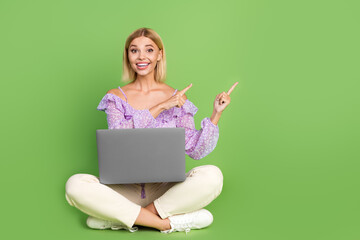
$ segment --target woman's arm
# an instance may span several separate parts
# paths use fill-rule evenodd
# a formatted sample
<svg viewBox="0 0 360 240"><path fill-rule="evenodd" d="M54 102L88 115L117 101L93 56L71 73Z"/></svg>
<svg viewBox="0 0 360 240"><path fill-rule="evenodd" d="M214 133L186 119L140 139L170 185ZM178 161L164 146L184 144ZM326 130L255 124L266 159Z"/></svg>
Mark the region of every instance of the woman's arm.
<svg viewBox="0 0 360 240"><path fill-rule="evenodd" d="M193 116L196 111L191 112L186 112L181 116L178 117L176 121L176 127L181 127L185 129L185 151L188 156L192 158L197 160L202 158L206 156L213 151L217 143L219 136L219 130L217 125L213 124L209 118L204 118L201 122L201 130L196 130Z"/></svg>
<svg viewBox="0 0 360 240"><path fill-rule="evenodd" d="M149 109L149 111L154 118L156 118L162 111L167 110L173 107L179 107L179 108L184 104L185 104L187 98L185 94L185 92L193 85L191 84L182 90L177 92L176 94L165 101Z"/></svg>
<svg viewBox="0 0 360 240"><path fill-rule="evenodd" d="M219 136L219 129L217 124L219 120L224 109L229 105L230 101L230 94L238 83L237 81L229 90L227 93L223 92L223 93L217 95L214 102L214 109L211 118L204 118L201 123L201 129L199 130L195 129L194 119L193 117L196 111L191 112L186 112L184 115L177 119L177 127L181 127L185 128L185 148L186 152L191 158L196 159L200 159L204 157L213 151L216 146Z"/></svg>
<svg viewBox="0 0 360 240"><path fill-rule="evenodd" d="M163 103L161 103L149 109L149 111L155 120L155 118L163 111L167 109L165 108Z"/></svg>
<svg viewBox="0 0 360 240"><path fill-rule="evenodd" d="M214 107L214 109L212 115L210 119L213 124L217 125L222 113L226 107L230 104L230 94L234 89L238 83L239 82L237 82L233 84L233 86L227 91L229 92L223 92L217 95L213 105Z"/></svg>
<svg viewBox="0 0 360 240"><path fill-rule="evenodd" d="M128 119L125 118L124 113L117 108L116 107L116 103L113 101L108 101L105 111L105 112L107 115L108 130L109 129L118 129L129 128L133 128L133 122Z"/></svg>
<svg viewBox="0 0 360 240"><path fill-rule="evenodd" d="M221 116L221 113L223 112L217 112L214 110L211 117L210 118L211 122L215 125L217 125L218 122Z"/></svg>

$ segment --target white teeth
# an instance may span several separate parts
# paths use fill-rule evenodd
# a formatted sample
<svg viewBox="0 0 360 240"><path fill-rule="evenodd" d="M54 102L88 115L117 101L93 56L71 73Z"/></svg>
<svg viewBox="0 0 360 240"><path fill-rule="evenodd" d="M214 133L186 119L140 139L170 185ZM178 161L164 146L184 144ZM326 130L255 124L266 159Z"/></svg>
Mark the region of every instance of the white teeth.
<svg viewBox="0 0 360 240"><path fill-rule="evenodd" d="M149 65L149 63L147 64L136 64L141 67Z"/></svg>

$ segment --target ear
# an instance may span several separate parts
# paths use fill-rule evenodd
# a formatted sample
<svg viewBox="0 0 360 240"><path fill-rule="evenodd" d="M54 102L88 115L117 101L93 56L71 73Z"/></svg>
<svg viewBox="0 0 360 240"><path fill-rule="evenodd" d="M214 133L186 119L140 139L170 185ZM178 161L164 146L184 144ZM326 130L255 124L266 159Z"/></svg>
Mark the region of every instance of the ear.
<svg viewBox="0 0 360 240"><path fill-rule="evenodd" d="M162 48L160 51L159 49L159 52L158 56L157 61L160 61L162 59L163 53Z"/></svg>

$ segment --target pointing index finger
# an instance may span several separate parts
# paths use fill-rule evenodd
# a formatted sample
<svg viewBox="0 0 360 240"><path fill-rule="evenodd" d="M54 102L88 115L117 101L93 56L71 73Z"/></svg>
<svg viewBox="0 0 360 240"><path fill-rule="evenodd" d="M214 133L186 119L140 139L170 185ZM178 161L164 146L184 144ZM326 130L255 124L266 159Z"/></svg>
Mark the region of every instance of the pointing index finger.
<svg viewBox="0 0 360 240"><path fill-rule="evenodd" d="M190 87L191 89L192 84L192 83L178 93L182 94L180 95L183 95Z"/></svg>
<svg viewBox="0 0 360 240"><path fill-rule="evenodd" d="M238 83L237 81L234 85L233 83L233 86L228 90L227 94L230 95L230 94L234 89Z"/></svg>

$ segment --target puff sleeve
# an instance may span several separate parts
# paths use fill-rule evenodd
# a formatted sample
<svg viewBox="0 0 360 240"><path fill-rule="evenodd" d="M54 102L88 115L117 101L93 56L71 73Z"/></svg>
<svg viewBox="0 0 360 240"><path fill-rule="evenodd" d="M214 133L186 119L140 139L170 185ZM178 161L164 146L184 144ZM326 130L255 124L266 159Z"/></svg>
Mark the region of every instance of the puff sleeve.
<svg viewBox="0 0 360 240"><path fill-rule="evenodd" d="M187 155L192 158L197 160L202 158L206 156L213 151L216 146L219 136L219 130L218 126L212 123L209 118L204 118L201 122L201 129L197 130L195 127L194 119L193 117L197 111L197 107L188 100L187 99L185 103L181 108L176 120L176 127L180 127L185 128L185 150Z"/></svg>
<svg viewBox="0 0 360 240"><path fill-rule="evenodd" d="M98 105L97 110L104 111L107 115L107 121L109 129L136 128L150 128L155 127L156 121L148 110L138 110L136 111L130 107L118 97L112 94L108 93L103 98Z"/></svg>

